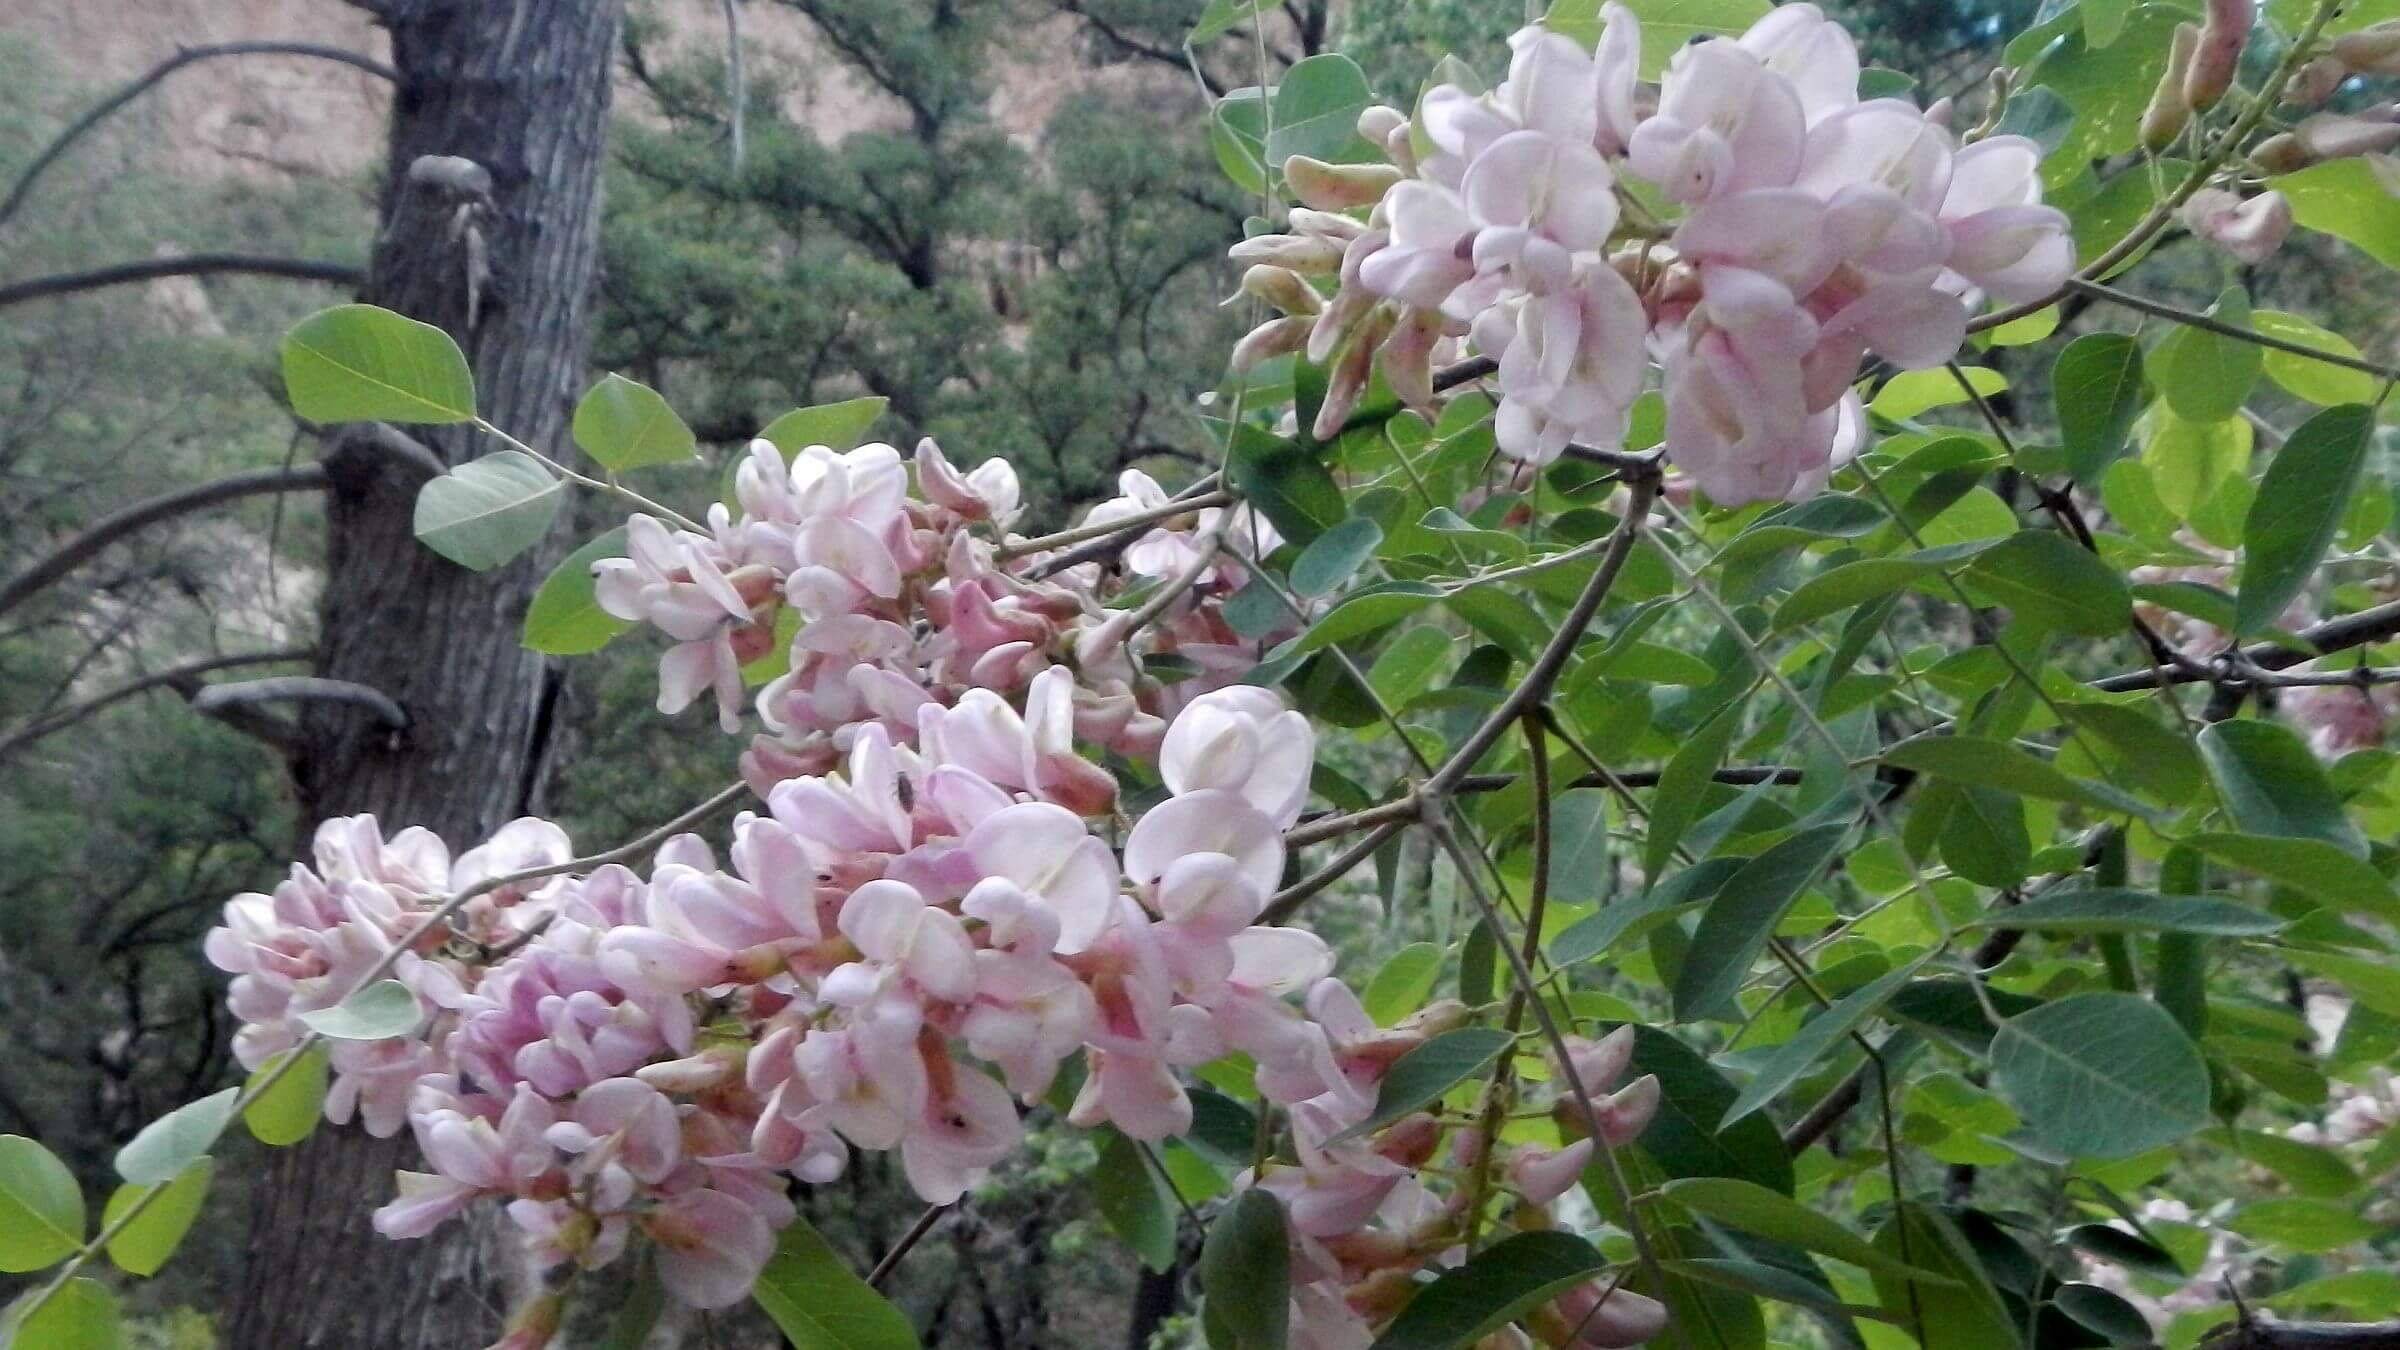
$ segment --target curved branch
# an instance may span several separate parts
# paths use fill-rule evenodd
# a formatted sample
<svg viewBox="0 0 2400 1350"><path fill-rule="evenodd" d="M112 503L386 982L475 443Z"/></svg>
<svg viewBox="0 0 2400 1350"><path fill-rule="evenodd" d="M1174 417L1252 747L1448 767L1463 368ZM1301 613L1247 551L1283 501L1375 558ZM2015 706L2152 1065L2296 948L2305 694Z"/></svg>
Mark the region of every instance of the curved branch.
<svg viewBox="0 0 2400 1350"><path fill-rule="evenodd" d="M399 75L390 66L358 53L321 44L276 41L245 41L186 48L151 68L67 126L29 163L0 205L0 225L16 214L38 178L76 141L103 120L176 71L188 65L216 57L261 54L299 56L341 62L396 84Z"/></svg>
<svg viewBox="0 0 2400 1350"><path fill-rule="evenodd" d="M285 676L205 686L190 697L191 708L203 715L222 718L234 710L249 709L263 703L286 701L315 701L347 704L371 711L385 725L395 730L405 729L409 721L404 709L387 695L366 685L312 676Z"/></svg>
<svg viewBox="0 0 2400 1350"><path fill-rule="evenodd" d="M150 524L244 496L319 489L327 485L328 471L317 463L279 468L252 470L148 499L100 520L0 586L0 613L4 613L116 541Z"/></svg>
<svg viewBox="0 0 2400 1350"><path fill-rule="evenodd" d="M126 263L82 271L42 276L0 286L0 308L44 298L169 277L226 274L248 274L318 282L355 289L364 283L364 269L338 262L265 255L210 253Z"/></svg>
<svg viewBox="0 0 2400 1350"><path fill-rule="evenodd" d="M88 699L30 720L0 736L0 762L25 745L77 724L122 701L157 688L178 686L203 674L238 666L307 660L314 649L302 647L199 659L146 675Z"/></svg>
<svg viewBox="0 0 2400 1350"><path fill-rule="evenodd" d="M2296 633L2297 638L2313 650L2297 650L2279 643L2261 642L2240 650L2233 671L2221 675L2204 663L2194 662L2196 668L2144 669L2092 681L2092 687L2109 693L2151 689L2163 684L2210 682L2233 684L2250 683L2239 672L2243 666L2270 672L2283 670L2321 657L2400 635L2400 600L2317 623Z"/></svg>

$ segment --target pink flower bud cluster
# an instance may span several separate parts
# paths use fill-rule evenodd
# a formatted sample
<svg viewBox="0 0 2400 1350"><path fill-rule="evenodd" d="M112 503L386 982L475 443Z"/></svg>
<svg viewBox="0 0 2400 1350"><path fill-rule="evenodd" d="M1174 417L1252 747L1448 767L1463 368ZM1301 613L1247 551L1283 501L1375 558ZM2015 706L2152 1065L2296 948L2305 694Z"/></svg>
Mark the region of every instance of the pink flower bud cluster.
<svg viewBox="0 0 2400 1350"><path fill-rule="evenodd" d="M1508 78L1487 96L1444 85L1426 94L1416 127L1391 109L1369 109L1360 128L1400 169L1360 219L1354 198L1378 181L1299 160L1285 174L1304 201L1287 234L1245 239L1236 260L1337 278L1334 298L1314 309L1301 300L1244 343L1245 359L1297 348L1334 368L1318 435L1341 423L1378 360L1392 388L1412 404L1429 404L1431 354L1456 338L1497 364L1499 446L1514 457L1545 464L1572 442L1614 450L1655 367L1667 403L1666 454L1720 504L1812 496L1857 447L1863 416L1850 388L1868 354L1908 370L1940 365L1960 349L1970 309L1986 297L2018 303L2053 293L2074 262L2065 215L2040 203L2039 147L2020 136L1990 136L1961 147L1943 109L1857 96L1859 61L1848 33L1809 3L1782 5L1739 38L1713 38L1681 49L1656 91L1638 83L1639 23L1612 3L1596 52L1537 26L1517 33ZM1274 298L1294 289L1254 270L1245 287ZM1673 204L1665 222L1638 205L1643 196Z"/></svg>
<svg viewBox="0 0 2400 1350"><path fill-rule="evenodd" d="M755 703L763 729L743 758L744 778L763 795L778 781L830 771L865 726L880 726L896 744L914 744L926 711L962 706L973 691L1021 698L1043 671L1066 667L1076 678L1028 701L1025 714L1041 759L993 779L1011 790L1034 787L1033 775L1080 812L1105 810L1114 784L1068 748L1074 737L1135 757L1154 754L1167 715L1192 695L1230 682L1256 662L1254 654L1223 622L1221 602L1248 578L1240 559L1281 542L1247 507L1207 509L1149 530L1123 553L1124 573L1155 579L1179 578L1207 541L1213 562L1137 631L1134 612L1106 606L1122 576L1088 564L1031 580L1040 552L1002 559L1003 530L1020 512L1015 472L996 457L961 475L928 439L908 464L893 447L873 443L844 453L811 446L789 461L762 439L736 469L733 507L712 506L706 535L636 515L629 524L627 556L596 563L596 601L610 615L655 626L677 642L661 659L659 709L672 715L710 692L728 734L743 728L745 668L773 654L779 622L790 625L788 670L759 689ZM1094 508L1088 523L1105 524L1168 504L1168 494L1142 472L1126 472L1120 497ZM1144 659L1173 653L1198 670L1163 681L1148 674Z"/></svg>
<svg viewBox="0 0 2400 1350"><path fill-rule="evenodd" d="M1570 1063L1598 1118L1594 1121L1571 1090L1558 1092L1554 1109L1566 1146L1497 1142L1477 1123L1453 1125L1422 1111L1362 1135L1351 1132L1373 1115L1383 1074L1409 1050L1466 1018L1465 1007L1438 1002L1391 1029L1378 1028L1342 982L1327 978L1309 992L1306 1056L1271 1065L1262 1059L1258 1083L1265 1098L1288 1105L1297 1162L1268 1165L1236 1180L1274 1193L1286 1215L1292 1269L1292 1344L1319 1350L1364 1350L1416 1289L1419 1273L1464 1259L1463 1241L1485 1192L1471 1181L1438 1193L1428 1185L1423 1169L1445 1155L1459 1176L1505 1179L1518 1201L1509 1221L1521 1228L1547 1227L1550 1205L1576 1185L1598 1146L1616 1148L1639 1137L1660 1105L1660 1082L1648 1075L1611 1092L1633 1056L1634 1032L1622 1027L1599 1042L1573 1042ZM1634 1346L1658 1334L1667 1318L1663 1304L1631 1291L1590 1284L1563 1294L1524 1319L1528 1329L1551 1346L1596 1347Z"/></svg>

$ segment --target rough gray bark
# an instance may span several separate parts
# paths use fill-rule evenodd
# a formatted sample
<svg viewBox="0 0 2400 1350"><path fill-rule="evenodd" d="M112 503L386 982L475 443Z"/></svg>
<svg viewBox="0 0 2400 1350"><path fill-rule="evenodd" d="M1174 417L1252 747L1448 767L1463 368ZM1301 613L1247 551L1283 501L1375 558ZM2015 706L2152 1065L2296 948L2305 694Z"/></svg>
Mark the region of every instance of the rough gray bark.
<svg viewBox="0 0 2400 1350"><path fill-rule="evenodd" d="M620 0L382 0L369 6L391 32L397 77L381 222L362 299L444 327L469 354L483 416L535 446L568 455L566 428L583 370L589 299L596 275L600 182ZM523 611L564 540L492 573L469 573L416 544L410 526L419 475L386 456L345 443L330 448L329 538L317 675L379 688L408 713L404 732L336 704L305 705L295 771L304 821L370 811L389 828L421 823L461 848L539 804L554 756L557 674L517 642ZM411 1141L371 1141L355 1130L320 1130L308 1144L272 1155L257 1174L246 1272L229 1290L223 1344L297 1350L456 1350L490 1343L508 1306L512 1250L491 1227L457 1223L426 1241L396 1245L371 1232L367 1213L390 1195L394 1169L416 1165ZM460 156L486 168L493 182L489 200L464 200L408 175L420 156ZM469 428L422 428L421 440L453 465L494 449Z"/></svg>

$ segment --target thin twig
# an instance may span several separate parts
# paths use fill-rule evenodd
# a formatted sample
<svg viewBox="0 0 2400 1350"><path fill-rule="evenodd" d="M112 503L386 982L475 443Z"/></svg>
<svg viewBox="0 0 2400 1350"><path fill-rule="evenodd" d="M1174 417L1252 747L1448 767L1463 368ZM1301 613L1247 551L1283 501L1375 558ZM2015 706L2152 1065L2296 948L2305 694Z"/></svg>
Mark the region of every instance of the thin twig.
<svg viewBox="0 0 2400 1350"><path fill-rule="evenodd" d="M120 108L183 67L203 60L236 55L283 55L308 57L346 64L387 81L398 82L398 72L384 63L346 49L310 43L275 41L248 41L184 48L125 85L64 128L26 167L0 205L0 224L15 216L35 183L74 142Z"/></svg>
<svg viewBox="0 0 2400 1350"><path fill-rule="evenodd" d="M318 282L354 290L363 284L365 272L354 265L326 260L229 253L206 253L137 261L66 273L40 276L0 286L0 309L44 298L172 277L229 274L264 276Z"/></svg>
<svg viewBox="0 0 2400 1350"><path fill-rule="evenodd" d="M314 648L301 647L198 659L149 674L72 705L29 720L0 737L0 761L26 745L77 724L115 704L157 688L170 687L217 670L242 666L308 660L314 653Z"/></svg>
<svg viewBox="0 0 2400 1350"><path fill-rule="evenodd" d="M2362 358L2342 355L2223 321L2207 314L2077 278L2067 282L2069 289L2141 312L2266 348L2301 356L2312 360L2400 382L2400 367L2385 366Z"/></svg>
<svg viewBox="0 0 2400 1350"><path fill-rule="evenodd" d="M279 468L251 470L147 499L101 519L0 585L0 613L4 613L118 540L153 523L245 496L320 489L328 485L328 471L319 463Z"/></svg>
<svg viewBox="0 0 2400 1350"><path fill-rule="evenodd" d="M869 1287L877 1287L891 1273L914 1246L927 1236L940 1219L954 1207L954 1203L929 1205L877 1263L865 1279Z"/></svg>

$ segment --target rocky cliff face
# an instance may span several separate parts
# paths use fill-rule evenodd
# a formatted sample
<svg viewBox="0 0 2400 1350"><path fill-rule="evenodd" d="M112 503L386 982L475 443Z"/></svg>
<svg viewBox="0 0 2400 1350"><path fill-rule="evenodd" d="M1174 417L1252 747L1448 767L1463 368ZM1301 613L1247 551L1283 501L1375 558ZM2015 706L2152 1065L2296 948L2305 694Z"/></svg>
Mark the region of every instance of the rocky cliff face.
<svg viewBox="0 0 2400 1350"><path fill-rule="evenodd" d="M343 64L301 57L248 55L188 66L145 95L139 113L151 129L160 167L198 178L268 181L344 176L371 166L382 152L389 87L378 78ZM252 40L296 41L335 46L384 60L389 44L364 11L338 0L0 0L0 30L29 39L63 66L62 84L78 91L73 106L54 110L64 118L184 47ZM898 120L902 110L827 56L808 21L786 7L749 0L738 5L745 56L754 78L773 71L786 86L787 112L828 141ZM1092 83L1160 82L1158 72L1126 67L1090 68L1076 58L1074 21L1063 15L1026 28L1004 64L991 111L996 123L1020 141L1036 137L1061 98ZM663 25L674 46L722 51L726 38L722 0L631 0L639 15ZM640 91L620 88L619 106L638 115L644 103Z"/></svg>

